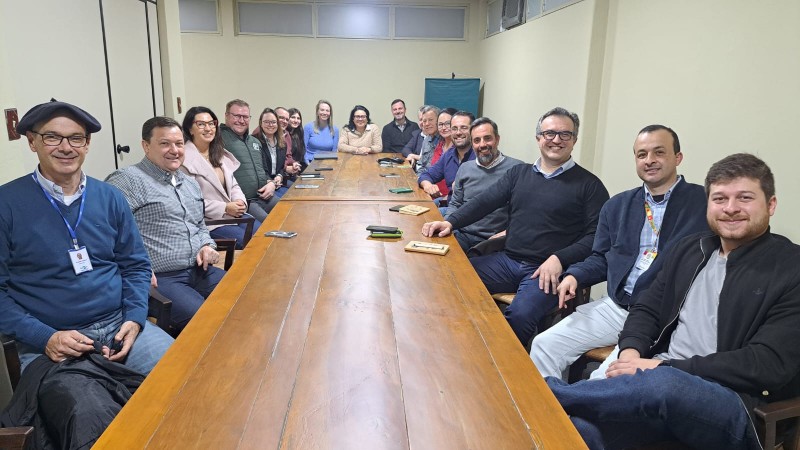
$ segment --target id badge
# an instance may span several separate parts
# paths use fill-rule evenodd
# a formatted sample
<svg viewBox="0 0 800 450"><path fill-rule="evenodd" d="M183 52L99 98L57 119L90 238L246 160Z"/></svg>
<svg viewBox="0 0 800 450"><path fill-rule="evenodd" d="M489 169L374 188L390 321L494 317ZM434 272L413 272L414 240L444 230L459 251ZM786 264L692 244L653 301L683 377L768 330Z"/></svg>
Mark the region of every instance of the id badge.
<svg viewBox="0 0 800 450"><path fill-rule="evenodd" d="M89 258L88 252L85 246L82 246L77 249L72 249L68 250L69 255L72 263L73 269L76 275L93 270L93 268Z"/></svg>
<svg viewBox="0 0 800 450"><path fill-rule="evenodd" d="M648 270L651 265L655 259L657 255L657 251L653 250L645 250L641 258L637 261L636 268L644 271Z"/></svg>

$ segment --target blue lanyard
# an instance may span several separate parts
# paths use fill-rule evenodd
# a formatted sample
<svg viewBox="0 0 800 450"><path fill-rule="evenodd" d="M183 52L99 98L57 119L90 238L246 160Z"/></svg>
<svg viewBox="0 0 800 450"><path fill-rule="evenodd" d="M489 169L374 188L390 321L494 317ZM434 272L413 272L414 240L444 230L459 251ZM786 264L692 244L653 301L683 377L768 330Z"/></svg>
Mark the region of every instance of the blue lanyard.
<svg viewBox="0 0 800 450"><path fill-rule="evenodd" d="M74 230L67 220L61 212L60 208L56 205L55 201L39 181L35 171L32 174L34 180L42 190L44 194L58 214L61 216L65 224L72 239L73 246L77 251L79 248L78 242L75 230L79 225L81 221L84 209L86 196L86 192L83 193L78 217Z"/></svg>

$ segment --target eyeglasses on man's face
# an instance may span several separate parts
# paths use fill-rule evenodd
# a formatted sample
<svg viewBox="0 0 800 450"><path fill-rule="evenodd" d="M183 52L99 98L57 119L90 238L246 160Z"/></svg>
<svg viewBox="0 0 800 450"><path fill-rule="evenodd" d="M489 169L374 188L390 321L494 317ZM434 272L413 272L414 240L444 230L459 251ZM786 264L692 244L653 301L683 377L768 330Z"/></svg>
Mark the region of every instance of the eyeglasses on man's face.
<svg viewBox="0 0 800 450"><path fill-rule="evenodd" d="M542 136L547 140L553 140L557 135L561 141L569 141L573 139L575 135L572 131L562 131L546 130L541 132L541 136Z"/></svg>
<svg viewBox="0 0 800 450"><path fill-rule="evenodd" d="M72 148L83 148L88 142L88 136L82 135L63 136L53 133L44 133L44 134L33 131L30 132L40 136L45 146L55 147L60 145L65 138Z"/></svg>
<svg viewBox="0 0 800 450"><path fill-rule="evenodd" d="M235 120L240 121L249 122L249 121L251 117L250 115L245 115L237 114L227 113L228 115L233 117Z"/></svg>

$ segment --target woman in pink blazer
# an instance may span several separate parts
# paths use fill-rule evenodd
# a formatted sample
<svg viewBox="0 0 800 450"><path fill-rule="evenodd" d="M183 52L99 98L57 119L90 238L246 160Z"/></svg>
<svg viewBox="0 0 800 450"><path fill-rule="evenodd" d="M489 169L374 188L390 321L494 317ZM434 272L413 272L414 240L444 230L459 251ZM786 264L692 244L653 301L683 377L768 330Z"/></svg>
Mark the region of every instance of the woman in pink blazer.
<svg viewBox="0 0 800 450"><path fill-rule="evenodd" d="M180 169L195 179L200 186L204 199L205 219L237 218L246 213L247 207L246 199L233 174L240 164L231 153L224 149L221 134L217 132L218 121L216 115L208 108L200 106L190 108L185 115L182 126L185 137L185 159ZM242 248L246 225L225 225L209 226L211 238L232 238L237 240L236 248ZM259 229L260 223L256 220L253 230Z"/></svg>

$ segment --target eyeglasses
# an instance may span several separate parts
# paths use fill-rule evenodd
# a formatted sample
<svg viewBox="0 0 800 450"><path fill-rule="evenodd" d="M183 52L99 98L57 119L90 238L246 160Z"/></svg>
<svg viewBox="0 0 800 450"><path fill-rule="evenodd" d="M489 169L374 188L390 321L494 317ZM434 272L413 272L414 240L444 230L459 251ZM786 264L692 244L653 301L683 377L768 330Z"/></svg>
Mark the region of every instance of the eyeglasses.
<svg viewBox="0 0 800 450"><path fill-rule="evenodd" d="M557 136L563 141L570 141L574 138L575 134L570 131L559 131L547 130L540 133L547 141L553 140Z"/></svg>
<svg viewBox="0 0 800 450"><path fill-rule="evenodd" d="M216 128L217 124L216 120L206 122L202 121L196 121L195 120L194 125L198 127L198 129L215 128Z"/></svg>
<svg viewBox="0 0 800 450"><path fill-rule="evenodd" d="M55 147L60 145L65 138L71 147L76 148L83 148L88 142L88 136L82 135L63 136L52 133L46 133L44 134L33 131L30 132L40 136L41 136L43 143L47 146Z"/></svg>
<svg viewBox="0 0 800 450"><path fill-rule="evenodd" d="M237 120L242 121L249 121L251 117L252 116L246 115L235 114L229 113L225 113L231 116Z"/></svg>
<svg viewBox="0 0 800 450"><path fill-rule="evenodd" d="M263 125L270 126L276 126L278 122L274 120L265 120L261 122Z"/></svg>
<svg viewBox="0 0 800 450"><path fill-rule="evenodd" d="M359 120L366 120L367 118L367 116L365 115L356 115L355 114L354 119Z"/></svg>
<svg viewBox="0 0 800 450"><path fill-rule="evenodd" d="M445 122L440 122L436 125L440 128L449 128L451 124L451 122L449 121Z"/></svg>

